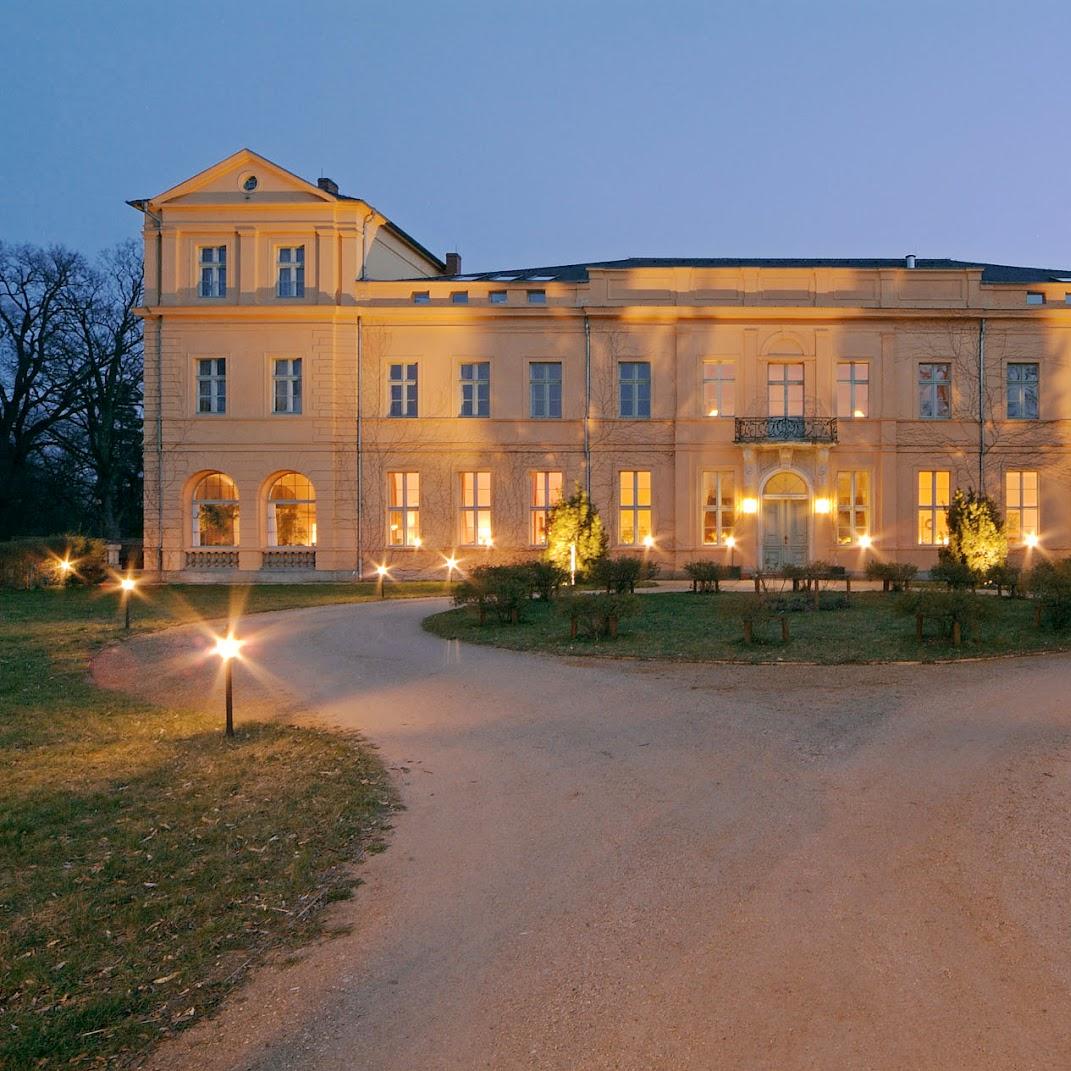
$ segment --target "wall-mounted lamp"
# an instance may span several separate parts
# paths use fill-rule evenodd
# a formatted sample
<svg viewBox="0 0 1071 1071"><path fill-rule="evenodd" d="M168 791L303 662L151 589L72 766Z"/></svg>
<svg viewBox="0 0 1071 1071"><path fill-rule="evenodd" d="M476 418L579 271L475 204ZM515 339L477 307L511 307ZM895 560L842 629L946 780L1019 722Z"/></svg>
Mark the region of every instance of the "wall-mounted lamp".
<svg viewBox="0 0 1071 1071"><path fill-rule="evenodd" d="M747 497L742 500L741 505L741 509L744 514L757 514L758 510L758 502L756 498L752 497Z"/></svg>
<svg viewBox="0 0 1071 1071"><path fill-rule="evenodd" d="M1037 534L1033 532L1030 532L1025 535L1024 540L1025 546L1032 549L1037 547L1039 544L1039 538Z"/></svg>
<svg viewBox="0 0 1071 1071"><path fill-rule="evenodd" d="M872 539L870 535L865 533L859 536L858 543L859 547L863 549L867 549L871 547L872 543Z"/></svg>
<svg viewBox="0 0 1071 1071"><path fill-rule="evenodd" d="M825 515L830 513L831 505L830 499L826 497L819 497L814 500L814 510L816 514L821 514Z"/></svg>

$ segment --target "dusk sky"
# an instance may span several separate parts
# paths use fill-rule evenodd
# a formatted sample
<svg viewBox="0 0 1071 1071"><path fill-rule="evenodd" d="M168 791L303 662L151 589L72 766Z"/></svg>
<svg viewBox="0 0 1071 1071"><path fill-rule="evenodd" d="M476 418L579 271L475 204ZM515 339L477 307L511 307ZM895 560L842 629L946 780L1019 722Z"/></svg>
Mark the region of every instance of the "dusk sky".
<svg viewBox="0 0 1071 1071"><path fill-rule="evenodd" d="M1064 2L747 2L363 3L204 3L158 6L70 1L6 5L4 106L0 123L0 240L68 244L90 252L138 233L141 218L123 201L159 193L245 145L312 181L327 174L346 192L366 199L435 251L458 248L471 271L637 256L942 256L1071 268L1071 139L1068 135L1071 4Z"/></svg>

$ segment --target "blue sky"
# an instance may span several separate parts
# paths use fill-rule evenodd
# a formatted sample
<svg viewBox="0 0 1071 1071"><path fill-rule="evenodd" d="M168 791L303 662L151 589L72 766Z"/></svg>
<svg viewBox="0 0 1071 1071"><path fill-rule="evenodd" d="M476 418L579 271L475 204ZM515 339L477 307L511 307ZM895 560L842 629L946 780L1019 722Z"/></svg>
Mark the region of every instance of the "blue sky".
<svg viewBox="0 0 1071 1071"><path fill-rule="evenodd" d="M188 0L161 13L151 5L68 2L7 6L3 107L0 117L0 240L64 243L90 252L138 232L138 218L123 200L155 194L245 145L310 179L329 174L345 192L364 197L437 252L458 247L470 271L628 256L945 256L1071 268L1071 139L1068 135L1070 3L1039 0L1024 5L988 0L749 2L547 0L543 3L260 1L255 4Z"/></svg>

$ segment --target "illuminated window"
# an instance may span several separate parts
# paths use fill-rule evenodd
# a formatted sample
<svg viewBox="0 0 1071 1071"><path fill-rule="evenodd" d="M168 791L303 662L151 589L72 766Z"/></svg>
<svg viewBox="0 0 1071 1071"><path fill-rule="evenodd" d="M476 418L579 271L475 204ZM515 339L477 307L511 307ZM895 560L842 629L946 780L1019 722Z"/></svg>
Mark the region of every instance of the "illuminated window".
<svg viewBox="0 0 1071 1071"><path fill-rule="evenodd" d="M314 488L308 478L296 472L289 472L278 477L271 486L268 496L268 545L272 547L302 546L315 547L317 540L316 505Z"/></svg>
<svg viewBox="0 0 1071 1071"><path fill-rule="evenodd" d="M491 475L489 471L461 472L461 542L466 545L490 546L492 542L491 513Z"/></svg>
<svg viewBox="0 0 1071 1071"><path fill-rule="evenodd" d="M651 488L651 471L628 470L619 472L619 543L623 545L639 545L652 531Z"/></svg>
<svg viewBox="0 0 1071 1071"><path fill-rule="evenodd" d="M226 246L214 246L212 247L202 247L199 252L200 277L199 294L201 298L221 298L226 296L226 258L227 250Z"/></svg>
<svg viewBox="0 0 1071 1071"><path fill-rule="evenodd" d="M870 487L869 472L862 470L837 472L837 543L846 545L858 542L861 537L869 535L871 527L869 497Z"/></svg>
<svg viewBox="0 0 1071 1071"><path fill-rule="evenodd" d="M919 418L924 419L948 419L950 415L951 387L951 364L944 362L925 362L918 365L918 386Z"/></svg>
<svg viewBox="0 0 1071 1071"><path fill-rule="evenodd" d="M388 544L393 547L419 547L421 542L419 518L420 477L418 472L390 472L387 477L388 481L388 508L387 512Z"/></svg>
<svg viewBox="0 0 1071 1071"><path fill-rule="evenodd" d="M394 417L415 418L418 414L418 366L414 363L395 363L389 365L389 416Z"/></svg>
<svg viewBox="0 0 1071 1071"><path fill-rule="evenodd" d="M461 403L460 417L488 417L490 406L490 362L485 362L463 363L460 368Z"/></svg>
<svg viewBox="0 0 1071 1071"><path fill-rule="evenodd" d="M854 419L861 419L869 416L869 366L867 362L854 361L838 362L837 391L837 416L841 418Z"/></svg>
<svg viewBox="0 0 1071 1071"><path fill-rule="evenodd" d="M562 414L562 362L534 362L529 365L530 377L530 416L534 418L560 418Z"/></svg>
<svg viewBox="0 0 1071 1071"><path fill-rule="evenodd" d="M546 304L546 294L545 290L527 290L527 298L528 304L534 305L536 304L541 305Z"/></svg>
<svg viewBox="0 0 1071 1071"><path fill-rule="evenodd" d="M277 250L277 297L282 298L303 298L305 293L305 246L282 247Z"/></svg>
<svg viewBox="0 0 1071 1071"><path fill-rule="evenodd" d="M804 365L800 363L783 364L779 363L770 363L767 368L768 394L768 416L773 417L802 417L804 413Z"/></svg>
<svg viewBox="0 0 1071 1071"><path fill-rule="evenodd" d="M735 506L734 497L734 477L732 472L707 471L702 474L702 518L703 544L714 545L724 544L727 539L734 535Z"/></svg>
<svg viewBox="0 0 1071 1071"><path fill-rule="evenodd" d="M703 361L703 412L710 417L724 417L733 416L735 412L735 366L733 362L719 361Z"/></svg>
<svg viewBox="0 0 1071 1071"><path fill-rule="evenodd" d="M492 304L504 304L507 300L507 291L501 290L489 292L489 302Z"/></svg>
<svg viewBox="0 0 1071 1071"><path fill-rule="evenodd" d="M620 362L619 367L619 416L623 418L649 418L651 414L651 377L650 362Z"/></svg>
<svg viewBox="0 0 1071 1071"><path fill-rule="evenodd" d="M1008 363L1006 375L1006 413L1008 419L1035 420L1039 418L1039 365L1032 363Z"/></svg>
<svg viewBox="0 0 1071 1071"><path fill-rule="evenodd" d="M197 388L198 392L197 411L203 414L220 414L226 412L226 358L197 359Z"/></svg>
<svg viewBox="0 0 1071 1071"><path fill-rule="evenodd" d="M918 475L918 525L917 532L919 545L941 545L948 542L947 512L950 501L950 473L946 469L934 471L920 471Z"/></svg>
<svg viewBox="0 0 1071 1071"><path fill-rule="evenodd" d="M1045 304L1045 294L1042 292L1027 292L1026 297L1026 302L1028 306L1040 306Z"/></svg>
<svg viewBox="0 0 1071 1071"><path fill-rule="evenodd" d="M302 358L274 359L273 364L273 412L280 414L300 414L302 410Z"/></svg>
<svg viewBox="0 0 1071 1071"><path fill-rule="evenodd" d="M1006 529L1009 540L1023 543L1029 536L1037 536L1039 529L1039 510L1038 473L1034 471L1006 471L1005 476L1005 503Z"/></svg>
<svg viewBox="0 0 1071 1071"><path fill-rule="evenodd" d="M192 546L197 547L232 547L238 545L239 533L239 506L237 489L233 480L225 474L217 472L205 475L194 488L192 499Z"/></svg>
<svg viewBox="0 0 1071 1071"><path fill-rule="evenodd" d="M530 527L529 542L533 545L547 545L547 522L551 508L561 500L562 494L563 474L559 471L532 472L531 484Z"/></svg>

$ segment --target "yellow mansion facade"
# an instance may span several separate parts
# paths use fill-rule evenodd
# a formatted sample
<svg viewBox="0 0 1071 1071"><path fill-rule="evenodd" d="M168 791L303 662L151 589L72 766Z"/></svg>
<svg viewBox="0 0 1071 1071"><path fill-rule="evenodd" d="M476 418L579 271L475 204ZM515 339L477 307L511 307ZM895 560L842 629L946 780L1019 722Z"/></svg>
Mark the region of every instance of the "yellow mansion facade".
<svg viewBox="0 0 1071 1071"><path fill-rule="evenodd" d="M769 569L820 558L860 571L869 556L932 565L945 532L945 509L955 488L981 487L1002 504L1016 555L1071 554L1071 272L944 260L628 260L465 275L452 253L442 261L366 202L341 194L330 179L310 184L246 149L156 197L130 202L145 215L145 565L167 579L214 580L355 577L386 563L394 576L443 576L447 557L466 565L538 555L548 508L560 493L585 486L603 515L614 551L650 555L671 572L694 558Z"/></svg>

